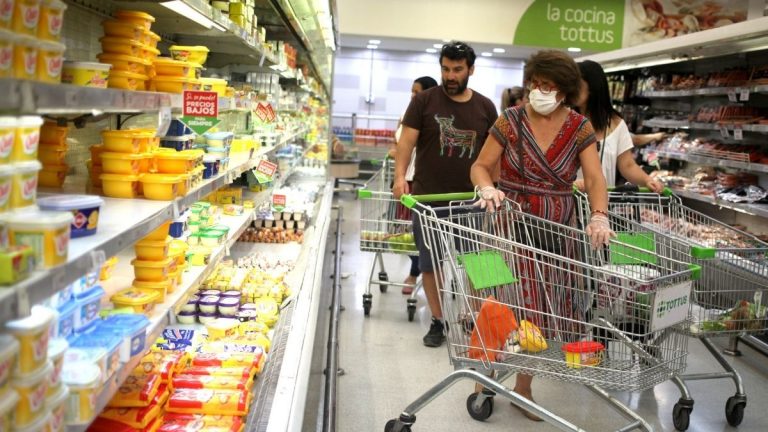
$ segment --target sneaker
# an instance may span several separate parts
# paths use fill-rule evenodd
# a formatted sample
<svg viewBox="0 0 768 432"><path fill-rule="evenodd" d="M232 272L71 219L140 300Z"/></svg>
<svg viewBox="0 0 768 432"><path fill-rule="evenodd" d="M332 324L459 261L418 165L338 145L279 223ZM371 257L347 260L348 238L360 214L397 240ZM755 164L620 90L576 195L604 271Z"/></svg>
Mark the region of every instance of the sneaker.
<svg viewBox="0 0 768 432"><path fill-rule="evenodd" d="M432 316L432 322L430 328L428 332L423 338L423 344L428 347L440 347L443 343L445 341L444 328L442 321Z"/></svg>

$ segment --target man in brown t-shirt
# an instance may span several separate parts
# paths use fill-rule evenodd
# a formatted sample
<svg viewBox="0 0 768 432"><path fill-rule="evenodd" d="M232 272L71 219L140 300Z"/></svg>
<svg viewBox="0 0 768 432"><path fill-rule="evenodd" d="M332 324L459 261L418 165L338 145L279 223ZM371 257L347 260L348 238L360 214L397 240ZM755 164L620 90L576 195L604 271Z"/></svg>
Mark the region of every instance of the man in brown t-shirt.
<svg viewBox="0 0 768 432"><path fill-rule="evenodd" d="M469 46L461 42L453 42L443 46L440 55L442 85L423 91L412 98L402 121L403 129L397 145L393 194L397 199L404 193L429 194L473 191L473 186L469 175L470 169L487 137L489 130L497 119L497 112L492 100L466 87L474 71L475 51ZM422 281L433 318L429 331L422 341L427 347L438 347L445 341L443 318L433 265L429 251L425 246L417 215L414 215L414 237L418 248ZM411 192L405 179L406 171L414 146L416 150L415 173Z"/></svg>

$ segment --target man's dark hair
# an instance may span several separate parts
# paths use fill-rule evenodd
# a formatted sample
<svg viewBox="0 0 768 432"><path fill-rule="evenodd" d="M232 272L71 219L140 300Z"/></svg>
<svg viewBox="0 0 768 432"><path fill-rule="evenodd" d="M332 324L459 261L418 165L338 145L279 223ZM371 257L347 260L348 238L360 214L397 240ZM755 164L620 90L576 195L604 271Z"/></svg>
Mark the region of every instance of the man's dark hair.
<svg viewBox="0 0 768 432"><path fill-rule="evenodd" d="M442 64L442 60L444 57L454 61L459 61L466 58L467 67L472 67L476 59L476 54L472 47L460 41L453 41L443 45L440 54L439 63Z"/></svg>

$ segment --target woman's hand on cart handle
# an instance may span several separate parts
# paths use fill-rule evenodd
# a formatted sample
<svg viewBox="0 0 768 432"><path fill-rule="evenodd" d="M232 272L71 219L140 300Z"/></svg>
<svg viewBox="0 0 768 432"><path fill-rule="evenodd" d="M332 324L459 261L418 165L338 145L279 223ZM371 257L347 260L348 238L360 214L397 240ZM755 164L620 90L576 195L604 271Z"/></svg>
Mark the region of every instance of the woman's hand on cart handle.
<svg viewBox="0 0 768 432"><path fill-rule="evenodd" d="M582 179L576 179L573 185L576 190L583 192L585 191L585 187L584 180Z"/></svg>
<svg viewBox="0 0 768 432"><path fill-rule="evenodd" d="M665 187L663 183L655 179L651 178L650 177L646 183L646 186L650 191L658 194L662 194L662 192L664 192Z"/></svg>
<svg viewBox="0 0 768 432"><path fill-rule="evenodd" d="M489 212L492 212L499 208L505 198L505 193L492 186L486 186L477 190L478 199L475 204L477 206Z"/></svg>
<svg viewBox="0 0 768 432"><path fill-rule="evenodd" d="M399 199L402 195L411 193L410 192L408 183L403 176L402 178L395 178L393 183L392 192L395 199Z"/></svg>
<svg viewBox="0 0 768 432"><path fill-rule="evenodd" d="M604 245L608 245L611 238L617 235L611 230L609 220L605 214L593 212L590 218L590 221L585 230L586 234L590 237L590 241L593 248L596 249Z"/></svg>

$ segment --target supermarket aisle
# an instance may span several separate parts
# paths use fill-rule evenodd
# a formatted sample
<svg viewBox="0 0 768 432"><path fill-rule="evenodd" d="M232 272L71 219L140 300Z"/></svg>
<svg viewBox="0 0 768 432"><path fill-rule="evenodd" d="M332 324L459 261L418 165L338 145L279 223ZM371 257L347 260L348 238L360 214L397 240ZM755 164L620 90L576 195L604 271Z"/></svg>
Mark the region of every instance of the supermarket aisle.
<svg viewBox="0 0 768 432"><path fill-rule="evenodd" d="M340 333L340 361L347 374L339 378L338 405L338 431L343 432L371 432L382 431L387 420L396 417L405 406L452 371L446 348L428 349L420 341L427 329L429 316L423 296L419 300L419 308L414 322L407 322L406 299L395 286L384 295L374 286L371 316L364 318L362 302L373 254L358 252L359 206L350 193L342 193L336 201L345 208L343 271L351 275L342 282L342 299L346 310L341 314ZM696 402L689 430L699 432L725 431L754 432L768 431L768 360L741 344L744 357L733 360L744 381L748 397L744 421L738 429L728 426L723 414L725 401L735 391L731 383L726 380L695 382L689 386ZM457 384L417 414L414 431L507 431L511 430L540 431L555 430L552 426L527 420L520 412L498 397L493 415L483 423L472 420L465 409L466 399L473 389L469 382ZM624 425L624 419L604 402L580 385L538 379L534 384L534 394L539 403L590 432L614 430ZM651 390L641 393L616 393L615 396L650 422L657 431L674 431L671 418L672 407L679 397L677 389L672 383L664 383ZM691 340L687 372L713 372L717 365L699 342ZM400 281L406 276L408 262L405 257L390 255L384 260L391 280Z"/></svg>

